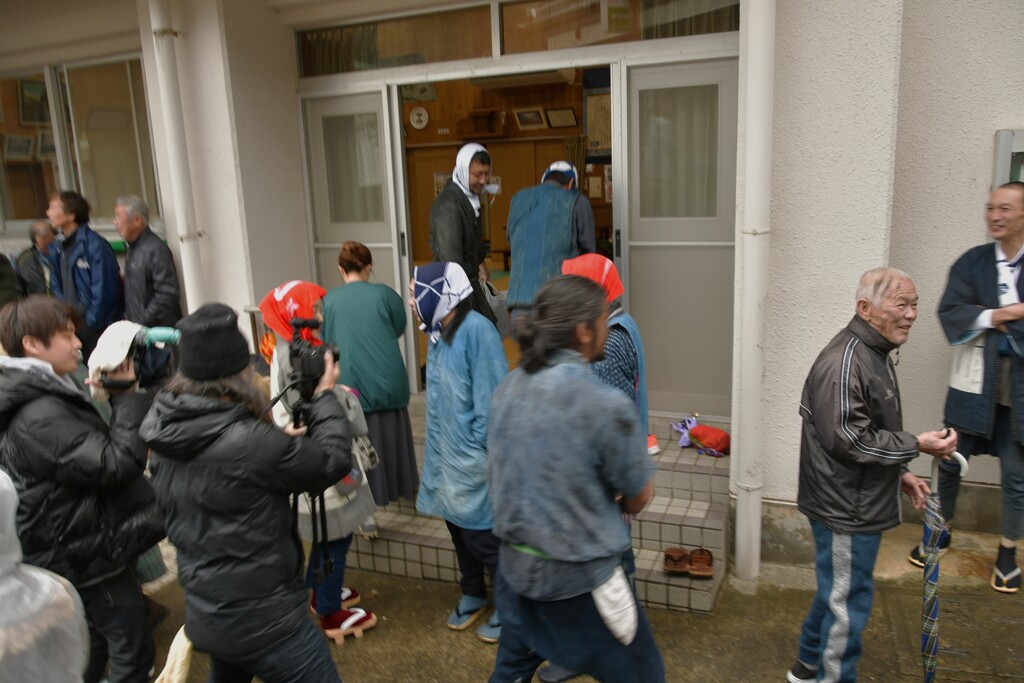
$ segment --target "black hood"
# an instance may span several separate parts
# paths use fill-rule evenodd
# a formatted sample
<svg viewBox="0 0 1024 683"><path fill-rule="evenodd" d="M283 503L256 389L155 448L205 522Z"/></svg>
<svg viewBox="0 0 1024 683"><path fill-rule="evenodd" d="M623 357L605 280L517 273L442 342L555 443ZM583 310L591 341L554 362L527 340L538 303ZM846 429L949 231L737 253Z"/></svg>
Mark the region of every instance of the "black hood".
<svg viewBox="0 0 1024 683"><path fill-rule="evenodd" d="M139 430L140 435L149 447L161 456L184 461L190 460L198 455L219 438L235 423L253 417L245 405L218 399L187 394L178 394L162 391L156 397Z"/></svg>
<svg viewBox="0 0 1024 683"><path fill-rule="evenodd" d="M25 369L0 365L0 431L5 430L14 414L23 406L43 395L58 394L69 399L87 403L88 399L83 390L75 389L61 381L57 377L38 368Z"/></svg>

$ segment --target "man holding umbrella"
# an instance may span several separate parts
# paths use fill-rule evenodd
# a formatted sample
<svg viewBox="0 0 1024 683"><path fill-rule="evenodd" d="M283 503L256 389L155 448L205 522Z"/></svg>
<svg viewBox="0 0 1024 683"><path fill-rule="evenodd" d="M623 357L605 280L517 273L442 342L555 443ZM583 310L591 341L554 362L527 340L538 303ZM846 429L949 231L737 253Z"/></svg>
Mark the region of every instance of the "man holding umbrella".
<svg viewBox="0 0 1024 683"><path fill-rule="evenodd" d="M903 430L901 404L890 353L906 342L917 315L917 292L908 275L893 268L877 268L862 275L856 294L856 313L848 325L831 340L815 361L806 380L800 404L802 423L798 508L809 517L815 542L817 591L801 631L798 658L786 677L790 683L854 681L862 644L861 634L870 614L873 592L873 570L883 532L900 524L899 489L909 496L917 508L923 508L930 487L908 471L906 464L921 452L941 458L955 451L958 436L951 430L925 432L916 436Z"/></svg>

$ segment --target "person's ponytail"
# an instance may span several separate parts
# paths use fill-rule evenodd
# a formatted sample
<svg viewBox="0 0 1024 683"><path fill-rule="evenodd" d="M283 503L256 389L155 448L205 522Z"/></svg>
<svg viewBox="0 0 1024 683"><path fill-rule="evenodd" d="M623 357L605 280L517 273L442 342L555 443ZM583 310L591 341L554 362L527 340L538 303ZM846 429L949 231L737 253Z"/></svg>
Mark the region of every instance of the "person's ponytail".
<svg viewBox="0 0 1024 683"><path fill-rule="evenodd" d="M552 355L563 348L575 348L577 341L575 335L576 326L581 323L595 325L605 306L605 293L598 285L583 277L572 275L553 279L541 287L536 296L531 311L517 319L513 335L520 347L524 372L533 373L547 366Z"/></svg>

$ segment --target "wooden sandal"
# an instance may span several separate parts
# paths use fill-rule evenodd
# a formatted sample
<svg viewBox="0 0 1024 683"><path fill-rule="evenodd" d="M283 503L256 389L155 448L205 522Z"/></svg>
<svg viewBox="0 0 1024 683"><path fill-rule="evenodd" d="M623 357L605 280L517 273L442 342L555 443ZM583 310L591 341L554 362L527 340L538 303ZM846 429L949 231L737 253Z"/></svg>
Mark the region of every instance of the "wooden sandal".
<svg viewBox="0 0 1024 683"><path fill-rule="evenodd" d="M680 575L685 575L689 573L691 569L691 562L690 553L684 548L678 547L665 548L663 568L666 573Z"/></svg>
<svg viewBox="0 0 1024 683"><path fill-rule="evenodd" d="M690 552L690 576L697 578L712 578L714 573L713 566L713 555L711 551L705 548L697 548Z"/></svg>

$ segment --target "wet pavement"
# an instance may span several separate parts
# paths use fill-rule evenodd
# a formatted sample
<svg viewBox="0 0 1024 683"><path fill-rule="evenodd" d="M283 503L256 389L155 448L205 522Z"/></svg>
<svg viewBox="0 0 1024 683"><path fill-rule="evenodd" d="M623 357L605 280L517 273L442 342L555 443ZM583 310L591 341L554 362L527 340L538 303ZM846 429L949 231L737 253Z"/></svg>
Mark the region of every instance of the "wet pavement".
<svg viewBox="0 0 1024 683"><path fill-rule="evenodd" d="M805 567L766 565L760 582L752 583L729 579L711 615L646 610L664 659L668 681L785 681L785 673L794 659L799 629L812 595L814 573ZM472 629L457 633L445 628L445 618L458 596L457 585L395 577L361 571L348 571L346 583L363 594L362 606L377 613L379 624L361 639L349 638L343 646L330 645L345 683L437 682L452 683L487 681L497 647L480 642ZM999 594L987 586L998 537L987 534L956 532L952 550L941 560L939 682L1024 681L1024 594ZM907 524L885 535L876 572L876 596L872 617L864 636L864 652L859 668L859 680L903 683L921 680L920 638L921 572L906 561L906 554L920 536L920 527ZM183 618L182 591L175 579L149 592L172 612L157 628L158 669ZM209 668L204 654L196 653L188 681L205 682Z"/></svg>

